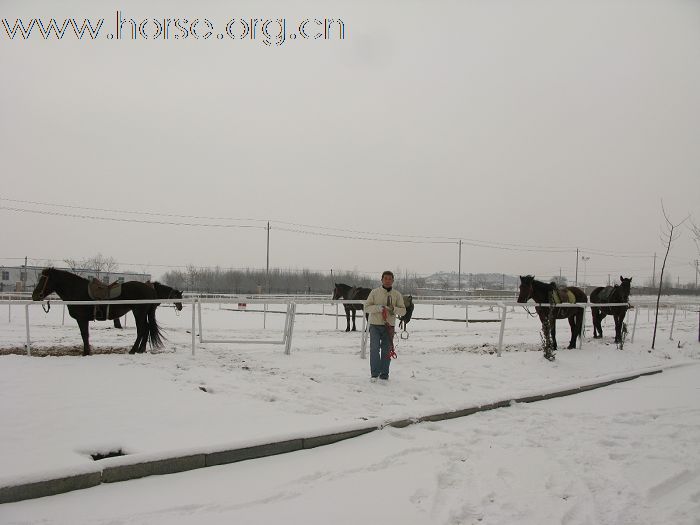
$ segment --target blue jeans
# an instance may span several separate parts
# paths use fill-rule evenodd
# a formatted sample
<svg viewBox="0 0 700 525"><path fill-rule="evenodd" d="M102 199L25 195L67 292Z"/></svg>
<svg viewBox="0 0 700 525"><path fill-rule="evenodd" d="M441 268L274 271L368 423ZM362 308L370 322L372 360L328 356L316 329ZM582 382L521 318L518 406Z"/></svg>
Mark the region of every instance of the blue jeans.
<svg viewBox="0 0 700 525"><path fill-rule="evenodd" d="M389 357L390 340L386 325L377 325L371 324L369 328L370 342L370 361L371 377L377 377L388 378L391 360Z"/></svg>

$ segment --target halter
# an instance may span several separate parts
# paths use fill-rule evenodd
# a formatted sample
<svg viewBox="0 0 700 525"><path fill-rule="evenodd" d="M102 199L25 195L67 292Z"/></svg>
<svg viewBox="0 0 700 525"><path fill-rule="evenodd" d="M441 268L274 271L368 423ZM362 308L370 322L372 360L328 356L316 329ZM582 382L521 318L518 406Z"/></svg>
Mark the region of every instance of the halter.
<svg viewBox="0 0 700 525"><path fill-rule="evenodd" d="M534 284L534 279L530 282L528 295L525 299L525 303L526 302L531 298L533 298L534 294L534 287L533 282ZM529 311L528 307L526 305L522 307L528 314L529 316L534 317L535 317L535 315Z"/></svg>
<svg viewBox="0 0 700 525"><path fill-rule="evenodd" d="M43 284L39 293L40 297L39 301L40 300L44 301L42 300L46 297L45 290L49 280L48 275L42 274L39 280L40 284L43 279ZM46 308L42 303L42 308L46 314L50 309L50 301L46 300Z"/></svg>
<svg viewBox="0 0 700 525"><path fill-rule="evenodd" d="M42 274L39 280L40 284L43 280L43 284L40 291L40 299L38 300L43 300L45 296L44 291L45 293L46 286L48 282L48 276L44 274Z"/></svg>
<svg viewBox="0 0 700 525"><path fill-rule="evenodd" d="M176 290L174 288L170 287L170 291L167 297L165 298L167 299L178 298L173 296ZM180 309L177 308L176 304L173 304L174 307L176 312L175 312L178 317L180 313Z"/></svg>

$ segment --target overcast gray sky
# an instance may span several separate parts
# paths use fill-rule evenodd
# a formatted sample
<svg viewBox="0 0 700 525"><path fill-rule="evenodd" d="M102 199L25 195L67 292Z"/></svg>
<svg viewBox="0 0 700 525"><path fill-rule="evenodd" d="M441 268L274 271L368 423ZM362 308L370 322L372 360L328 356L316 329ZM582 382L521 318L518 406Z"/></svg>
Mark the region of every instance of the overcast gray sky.
<svg viewBox="0 0 700 525"><path fill-rule="evenodd" d="M4 265L86 258L99 253L119 260L121 269L147 270L157 276L176 266L266 267L266 221L270 219L270 267L380 272L387 267L421 274L458 269L458 239L463 239L461 272L533 273L546 279L561 272L573 280L579 247L579 281L585 267L588 282L598 283L625 273L643 282L651 277L654 253L663 256L661 198L673 221L700 216L700 2L688 0L523 0L340 2L148 2L41 2L2 0L0 14L1 112L0 124L2 259ZM230 19L285 19L289 35L306 19L342 19L346 38L292 39L266 47L262 37L241 39L243 24L231 25L232 40L223 30ZM212 37L153 39L114 38L117 10L124 19L206 19L213 25ZM69 28L63 39L43 39L36 26L31 37L9 39L5 26L32 19L105 18L99 38L78 40ZM669 272L682 283L694 281L698 252L686 227L673 246ZM147 21L143 31L152 36L158 26ZM279 32L276 22L267 26L270 35Z"/></svg>

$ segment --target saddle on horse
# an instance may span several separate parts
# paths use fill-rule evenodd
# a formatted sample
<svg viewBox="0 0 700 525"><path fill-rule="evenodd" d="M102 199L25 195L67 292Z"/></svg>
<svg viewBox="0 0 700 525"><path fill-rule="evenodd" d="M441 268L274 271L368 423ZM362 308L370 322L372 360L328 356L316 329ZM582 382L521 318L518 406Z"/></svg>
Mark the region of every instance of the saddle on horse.
<svg viewBox="0 0 700 525"><path fill-rule="evenodd" d="M116 281L110 284L106 284L95 278L92 278L88 284L88 294L92 300L107 300L118 299L122 292L122 285L120 282ZM95 305L94 310L94 316L95 320L107 320L109 317L109 313L110 305Z"/></svg>
<svg viewBox="0 0 700 525"><path fill-rule="evenodd" d="M576 302L575 294L570 290L566 288L559 288L557 289L553 289L551 295L551 302L554 304L568 303L572 304Z"/></svg>

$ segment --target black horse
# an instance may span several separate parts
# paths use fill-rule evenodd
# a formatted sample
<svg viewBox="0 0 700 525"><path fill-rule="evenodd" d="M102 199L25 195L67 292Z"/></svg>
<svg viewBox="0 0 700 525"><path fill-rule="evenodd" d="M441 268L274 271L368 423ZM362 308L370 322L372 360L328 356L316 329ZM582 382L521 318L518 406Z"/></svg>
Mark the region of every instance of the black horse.
<svg viewBox="0 0 700 525"><path fill-rule="evenodd" d="M593 322L593 338L602 338L602 328L601 321L608 315L612 315L614 319L615 329L615 343L622 343L622 328L625 316L630 305L624 305L622 306L600 307L591 307L592 318ZM632 278L624 278L620 276L621 284L617 285L597 288L591 293L590 299L591 303L628 303L630 292Z"/></svg>
<svg viewBox="0 0 700 525"><path fill-rule="evenodd" d="M145 284L147 284L155 289L156 298L161 299L182 299L182 292L169 286L156 281L151 283L150 281ZM119 316L113 319L114 327L119 329L123 328ZM174 307L179 311L181 311L183 307L181 302L175 302ZM157 303L156 307L160 305Z"/></svg>
<svg viewBox="0 0 700 525"><path fill-rule="evenodd" d="M536 280L532 275L520 276L521 285L517 302L525 303L531 298L537 303L551 304L551 307L538 306L534 307L541 321L544 333L551 335L551 350L557 350L556 335L556 319L568 318L571 330L571 338L568 348L572 349L576 347L576 339L581 336L584 313L584 308L564 308L553 306L559 303L587 303L587 296L580 288L574 287L557 288L556 283L546 283ZM546 346L545 357L553 360L553 355Z"/></svg>
<svg viewBox="0 0 700 525"><path fill-rule="evenodd" d="M332 299L337 300L341 299L348 300L366 300L371 292L371 288L356 287L352 287L348 285L340 283L335 283L335 286ZM363 304L344 304L347 323L346 332L350 332L350 315L352 311L352 331L356 331L355 319L356 319L356 310L363 310Z"/></svg>
<svg viewBox="0 0 700 525"><path fill-rule="evenodd" d="M155 317L156 304L144 303L138 304L87 305L67 305L68 313L78 322L83 342L83 355L90 355L89 334L89 321L113 319L125 315L128 311L132 311L135 318L137 330L137 337L129 353L144 353L148 340L153 348L161 348L163 344L163 336ZM53 268L47 268L42 271L38 282L32 294L32 299L39 302L54 292L64 301L88 301L93 300L90 296L88 288L90 281L70 272ZM131 281L122 284L119 300L132 300L155 299L156 293L153 287L141 282Z"/></svg>

